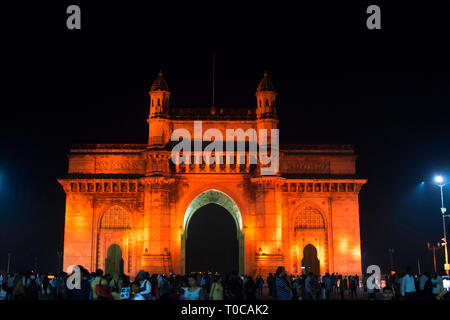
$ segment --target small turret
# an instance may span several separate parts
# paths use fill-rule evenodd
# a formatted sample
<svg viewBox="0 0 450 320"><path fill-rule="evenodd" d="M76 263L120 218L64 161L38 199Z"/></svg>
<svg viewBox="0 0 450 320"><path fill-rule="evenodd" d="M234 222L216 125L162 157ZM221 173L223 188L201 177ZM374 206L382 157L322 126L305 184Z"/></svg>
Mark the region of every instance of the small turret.
<svg viewBox="0 0 450 320"><path fill-rule="evenodd" d="M149 93L150 97L150 111L149 118L158 117L168 115L169 109L169 100L170 94L169 88L167 82L163 77L162 72L158 72L158 76L152 85Z"/></svg>
<svg viewBox="0 0 450 320"><path fill-rule="evenodd" d="M257 109L256 113L258 118L276 118L276 99L277 93L273 84L269 77L266 71L263 78L260 82L257 88L255 95L257 99Z"/></svg>

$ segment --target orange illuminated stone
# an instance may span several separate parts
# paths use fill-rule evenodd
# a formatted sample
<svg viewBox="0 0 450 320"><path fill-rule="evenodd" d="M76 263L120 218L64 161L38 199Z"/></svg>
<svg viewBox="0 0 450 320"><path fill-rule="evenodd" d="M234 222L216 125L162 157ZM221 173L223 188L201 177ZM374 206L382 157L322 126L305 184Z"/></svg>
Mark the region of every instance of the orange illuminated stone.
<svg viewBox="0 0 450 320"><path fill-rule="evenodd" d="M66 193L64 248L64 270L71 265L82 265L90 271L100 268L109 272L120 270L133 277L140 269L153 273L184 273L186 265L185 253L187 230L191 216L201 207L209 203L216 203L226 208L236 222L239 247L239 270L241 274L265 276L282 264L290 274L312 271L318 273L361 274L361 257L358 194L366 180L354 178L356 157L353 148L347 145L282 145L280 149L280 166L276 176L264 176L260 175L260 164L250 166L247 153L244 165L231 165L226 161L223 165L171 163L171 133L178 128L184 128L193 133L195 120L202 120L202 131L214 128L222 131L225 138L225 129L276 129L278 125L276 113L276 90L266 73L256 92L257 108L234 109L230 110L218 108L169 109L170 90L161 72L150 90L149 138L147 144L106 144L74 145L69 154L68 176L59 180Z"/></svg>

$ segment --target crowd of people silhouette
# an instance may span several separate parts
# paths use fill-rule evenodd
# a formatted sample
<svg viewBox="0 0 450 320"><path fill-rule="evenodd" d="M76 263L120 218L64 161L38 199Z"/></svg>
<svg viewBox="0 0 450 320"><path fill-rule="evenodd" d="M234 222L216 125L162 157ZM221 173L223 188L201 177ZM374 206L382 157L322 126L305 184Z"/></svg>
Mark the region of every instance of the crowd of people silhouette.
<svg viewBox="0 0 450 320"><path fill-rule="evenodd" d="M431 276L427 273L420 275L414 275L409 267L405 273L385 275L382 288L380 283L374 286L366 285L371 281L368 275L364 275L362 280L358 275L326 274L320 277L312 273L300 275L288 275L282 266L278 267L275 273L271 273L264 280L260 275L255 278L247 275L241 276L234 272L229 275L209 272L185 275L165 274L151 274L141 270L132 280L125 274L104 274L101 268L92 273L78 265L81 275L79 288L70 285L69 274L62 272L55 276L47 274L37 274L32 270L24 273L0 275L2 293L1 297L5 300L268 300L300 300L363 299L375 300L418 299L448 299L448 294L443 285L443 278L436 273Z"/></svg>

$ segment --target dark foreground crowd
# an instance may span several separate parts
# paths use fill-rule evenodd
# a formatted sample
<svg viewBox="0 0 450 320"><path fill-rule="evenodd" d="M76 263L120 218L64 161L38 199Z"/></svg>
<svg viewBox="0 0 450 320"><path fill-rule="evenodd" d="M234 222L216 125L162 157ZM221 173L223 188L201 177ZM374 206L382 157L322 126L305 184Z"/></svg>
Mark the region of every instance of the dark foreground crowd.
<svg viewBox="0 0 450 320"><path fill-rule="evenodd" d="M287 276L284 267L278 267L275 274L271 274L265 279L259 276L255 280L250 276L240 276L236 273L229 275L224 275L208 273L196 273L183 276L171 274L167 275L150 275L144 271L140 271L132 282L127 275L113 275L105 274L99 269L94 273L89 273L83 266L78 266L81 274L80 287L74 287L68 279L70 275L64 272L54 277L45 274L39 275L33 271L17 274L0 275L0 284L3 291L5 300L36 300L43 299L66 300L254 300L258 299L289 300L369 299L374 300L417 299L449 299L443 287L443 280L441 276L434 274L413 275L409 268L404 274L385 276L385 285L382 289L379 283L371 282L375 286L368 285L367 276L360 280L358 275L346 276L335 274L326 274L320 277L312 274L297 276Z"/></svg>

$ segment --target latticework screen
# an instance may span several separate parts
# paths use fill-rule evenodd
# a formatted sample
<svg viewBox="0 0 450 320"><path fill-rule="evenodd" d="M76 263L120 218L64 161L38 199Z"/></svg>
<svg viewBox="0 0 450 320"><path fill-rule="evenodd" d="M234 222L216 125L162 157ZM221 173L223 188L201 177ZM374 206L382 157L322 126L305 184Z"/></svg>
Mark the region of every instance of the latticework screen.
<svg viewBox="0 0 450 320"><path fill-rule="evenodd" d="M311 207L306 207L302 209L302 210L297 216L295 222L295 229L325 229L325 226L323 218L319 210L315 209Z"/></svg>
<svg viewBox="0 0 450 320"><path fill-rule="evenodd" d="M114 206L104 213L104 214L101 221L101 229L125 229L130 228L129 218L128 213L126 210L119 206Z"/></svg>

